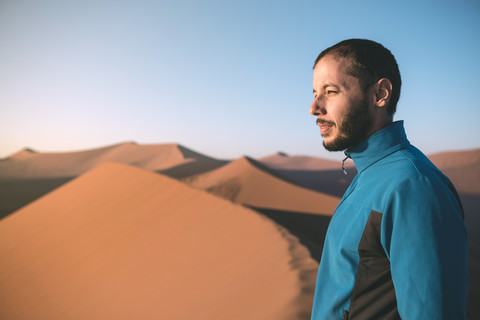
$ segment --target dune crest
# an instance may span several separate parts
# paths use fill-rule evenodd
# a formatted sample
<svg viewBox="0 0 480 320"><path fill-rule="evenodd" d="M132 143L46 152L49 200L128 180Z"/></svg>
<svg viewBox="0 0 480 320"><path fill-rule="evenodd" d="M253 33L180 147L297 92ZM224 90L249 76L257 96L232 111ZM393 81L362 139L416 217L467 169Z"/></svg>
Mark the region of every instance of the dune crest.
<svg viewBox="0 0 480 320"><path fill-rule="evenodd" d="M22 149L8 157L7 159L24 159L29 157L37 153L36 151L32 149L27 147L27 148Z"/></svg>

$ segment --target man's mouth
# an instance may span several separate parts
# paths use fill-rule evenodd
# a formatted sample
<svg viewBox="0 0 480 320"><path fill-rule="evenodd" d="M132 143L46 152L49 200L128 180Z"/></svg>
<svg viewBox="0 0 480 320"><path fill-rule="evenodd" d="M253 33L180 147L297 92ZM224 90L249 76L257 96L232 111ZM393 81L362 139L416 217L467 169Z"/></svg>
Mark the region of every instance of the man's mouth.
<svg viewBox="0 0 480 320"><path fill-rule="evenodd" d="M316 121L317 124L320 128L320 132L322 136L328 133L328 132L335 124L332 122L324 120L318 119Z"/></svg>

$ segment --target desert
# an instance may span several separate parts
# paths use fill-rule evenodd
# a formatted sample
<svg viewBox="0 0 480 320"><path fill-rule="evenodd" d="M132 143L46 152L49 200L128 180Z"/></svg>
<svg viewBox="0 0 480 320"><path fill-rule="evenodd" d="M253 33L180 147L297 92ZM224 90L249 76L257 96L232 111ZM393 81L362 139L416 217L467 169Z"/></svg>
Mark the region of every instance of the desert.
<svg viewBox="0 0 480 320"><path fill-rule="evenodd" d="M159 144L145 145L128 142L98 148L73 152L39 152L26 148L0 161L0 319L309 319L317 270L327 226L336 206L356 171L351 161L345 163L347 175L342 172L342 163L319 158L279 153L256 159L246 156L231 160L216 159L178 144ZM469 237L469 319L479 318L480 310L474 303L480 298L480 209L480 149L433 154L428 156L455 184L462 200Z"/></svg>

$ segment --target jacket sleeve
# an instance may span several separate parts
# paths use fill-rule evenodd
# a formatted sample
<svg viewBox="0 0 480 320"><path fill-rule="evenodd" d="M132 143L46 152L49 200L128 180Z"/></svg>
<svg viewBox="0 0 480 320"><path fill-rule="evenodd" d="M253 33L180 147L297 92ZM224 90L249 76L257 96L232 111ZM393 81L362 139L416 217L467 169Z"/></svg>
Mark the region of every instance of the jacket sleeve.
<svg viewBox="0 0 480 320"><path fill-rule="evenodd" d="M461 204L454 188L450 188L439 178L429 179L425 177L418 177L413 179L409 179L392 188L382 224L382 244L390 261L392 278L394 285L399 315L403 319L411 320L422 319L466 319L467 285L467 239Z"/></svg>

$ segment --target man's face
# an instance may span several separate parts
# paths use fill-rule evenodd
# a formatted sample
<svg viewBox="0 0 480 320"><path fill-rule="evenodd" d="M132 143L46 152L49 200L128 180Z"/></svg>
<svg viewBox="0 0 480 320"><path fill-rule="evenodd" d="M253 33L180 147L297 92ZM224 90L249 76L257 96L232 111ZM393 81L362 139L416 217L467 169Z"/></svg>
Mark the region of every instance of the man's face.
<svg viewBox="0 0 480 320"><path fill-rule="evenodd" d="M320 133L324 138L323 146L330 151L340 151L352 148L371 134L374 120L373 115L373 102L370 101L368 90L366 94L358 79L346 73L346 68L349 62L347 59L343 58L336 59L327 55L320 60L314 68L313 77L313 91L315 98L310 108L310 114L317 116L317 124L320 128Z"/></svg>

